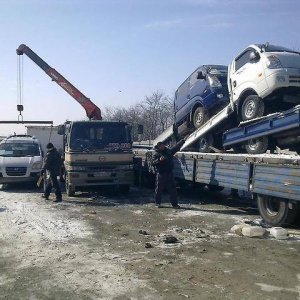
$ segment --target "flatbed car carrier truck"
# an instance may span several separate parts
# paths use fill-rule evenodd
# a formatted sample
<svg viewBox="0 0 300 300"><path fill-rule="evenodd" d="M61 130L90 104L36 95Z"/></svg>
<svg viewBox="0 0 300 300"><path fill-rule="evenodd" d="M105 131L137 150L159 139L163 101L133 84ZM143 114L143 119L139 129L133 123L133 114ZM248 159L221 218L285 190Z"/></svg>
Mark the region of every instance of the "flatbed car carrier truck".
<svg viewBox="0 0 300 300"><path fill-rule="evenodd" d="M205 185L211 190L216 191L226 188L232 188L251 193L254 200L256 200L259 212L263 220L271 226L283 226L292 224L298 220L300 216L298 211L300 206L300 157L297 155L273 154L262 154L258 155L244 154L218 153L178 152L174 157L174 168L173 172L176 180ZM149 182L149 178L155 178L152 172L151 157L154 150L138 149L134 149L135 155L141 159L141 163L137 171L142 180Z"/></svg>

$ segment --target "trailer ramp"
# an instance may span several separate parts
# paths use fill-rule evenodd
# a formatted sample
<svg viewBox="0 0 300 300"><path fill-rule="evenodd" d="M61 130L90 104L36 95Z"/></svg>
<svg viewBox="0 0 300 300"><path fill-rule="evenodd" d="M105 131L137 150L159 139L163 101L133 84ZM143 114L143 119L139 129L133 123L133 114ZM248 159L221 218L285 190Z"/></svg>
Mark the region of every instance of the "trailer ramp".
<svg viewBox="0 0 300 300"><path fill-rule="evenodd" d="M173 129L173 125L172 125L168 128L157 137L153 140L153 145L155 145L159 142L163 142L167 141L170 137L171 138L174 132Z"/></svg>
<svg viewBox="0 0 300 300"><path fill-rule="evenodd" d="M189 136L184 144L181 148L180 151L184 150L185 149L200 138L202 136L206 134L210 131L217 125L228 117L233 111L231 104L229 104L219 112L208 120L204 125L197 129L192 133Z"/></svg>

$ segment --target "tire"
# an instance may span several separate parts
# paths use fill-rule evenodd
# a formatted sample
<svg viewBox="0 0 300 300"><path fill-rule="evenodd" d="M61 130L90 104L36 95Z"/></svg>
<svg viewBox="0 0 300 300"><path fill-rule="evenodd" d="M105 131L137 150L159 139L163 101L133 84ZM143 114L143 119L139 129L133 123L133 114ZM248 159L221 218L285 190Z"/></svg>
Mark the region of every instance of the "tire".
<svg viewBox="0 0 300 300"><path fill-rule="evenodd" d="M203 107L198 107L194 112L192 117L193 127L196 129L200 127L208 120L208 116Z"/></svg>
<svg viewBox="0 0 300 300"><path fill-rule="evenodd" d="M262 195L258 195L257 202L259 212L262 218L265 222L271 226L281 226L292 225L296 219L297 215L297 205L290 203L285 199L271 196Z"/></svg>
<svg viewBox="0 0 300 300"><path fill-rule="evenodd" d="M263 100L256 95L249 95L244 101L242 105L241 115L241 119L244 121L250 120L255 118L263 116L264 112L264 104Z"/></svg>
<svg viewBox="0 0 300 300"><path fill-rule="evenodd" d="M219 192L217 191L221 191L225 188L223 186L211 185L213 184L208 184L207 187L210 191Z"/></svg>
<svg viewBox="0 0 300 300"><path fill-rule="evenodd" d="M65 187L67 196L71 197L75 196L75 187L70 186L69 182L69 178L67 174L65 176Z"/></svg>
<svg viewBox="0 0 300 300"><path fill-rule="evenodd" d="M128 184L124 185L120 185L119 187L119 191L124 194L128 194L130 191L130 185Z"/></svg>
<svg viewBox="0 0 300 300"><path fill-rule="evenodd" d="M248 140L246 145L245 146L246 150L248 154L262 154L266 152L268 148L269 145L267 136L257 138Z"/></svg>
<svg viewBox="0 0 300 300"><path fill-rule="evenodd" d="M209 146L213 146L214 142L214 140L212 134L208 134L198 138L200 139L196 142L198 143L197 146L198 151L202 153L208 153L213 151L209 148Z"/></svg>

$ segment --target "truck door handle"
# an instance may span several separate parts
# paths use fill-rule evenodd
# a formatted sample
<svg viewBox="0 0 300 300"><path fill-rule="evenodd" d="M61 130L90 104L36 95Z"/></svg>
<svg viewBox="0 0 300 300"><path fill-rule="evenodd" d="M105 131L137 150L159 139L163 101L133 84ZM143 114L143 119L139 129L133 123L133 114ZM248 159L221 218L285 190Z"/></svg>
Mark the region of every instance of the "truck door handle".
<svg viewBox="0 0 300 300"><path fill-rule="evenodd" d="M236 87L237 83L236 85L236 81L233 81L233 87Z"/></svg>

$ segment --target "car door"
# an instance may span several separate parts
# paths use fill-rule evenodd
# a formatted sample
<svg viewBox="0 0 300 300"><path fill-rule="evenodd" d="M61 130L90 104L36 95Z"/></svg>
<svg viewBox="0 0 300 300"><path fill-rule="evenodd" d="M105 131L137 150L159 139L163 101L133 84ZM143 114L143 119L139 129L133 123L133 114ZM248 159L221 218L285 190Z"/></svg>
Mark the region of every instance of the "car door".
<svg viewBox="0 0 300 300"><path fill-rule="evenodd" d="M263 90L267 88L267 83L265 79L263 66L262 65L262 61L258 52L253 48L249 47L240 55L235 59L235 63L230 72L230 77L231 87L233 94L233 99L237 100L244 91L248 89L254 89L259 95L259 91Z"/></svg>
<svg viewBox="0 0 300 300"><path fill-rule="evenodd" d="M175 94L174 103L175 123L177 123L182 120L185 116L185 110L187 103L189 100L189 83L190 77L188 77L181 85L177 90Z"/></svg>
<svg viewBox="0 0 300 300"><path fill-rule="evenodd" d="M201 72L202 72L203 75L206 76L206 71L203 67L199 67L191 76L190 81L189 91L189 95L188 95L191 101L190 102L190 109L191 109L194 103L198 100L200 100L205 97L204 92L206 88L207 84L206 78L198 79L198 73Z"/></svg>

